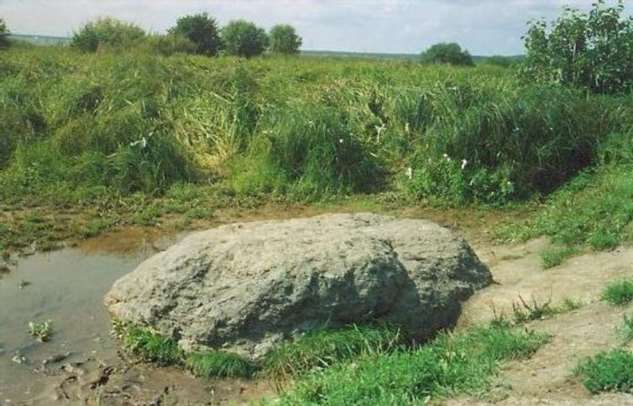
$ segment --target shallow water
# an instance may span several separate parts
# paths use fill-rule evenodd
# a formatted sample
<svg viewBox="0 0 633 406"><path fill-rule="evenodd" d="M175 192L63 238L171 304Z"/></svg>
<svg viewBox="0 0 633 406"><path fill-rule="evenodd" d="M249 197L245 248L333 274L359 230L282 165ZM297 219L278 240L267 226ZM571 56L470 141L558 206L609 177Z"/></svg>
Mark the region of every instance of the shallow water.
<svg viewBox="0 0 633 406"><path fill-rule="evenodd" d="M89 357L105 361L116 357L116 344L110 336L111 324L103 303L104 295L118 278L132 271L150 252L122 255L90 253L77 249L66 249L59 251L20 259L15 270L0 277L0 405L13 404L36 399L46 387L52 371L33 371L42 368L42 360L70 352L70 356L59 364ZM41 343L29 335L28 326L29 321L52 321L53 334L48 342ZM12 360L18 354L26 359L22 365Z"/></svg>

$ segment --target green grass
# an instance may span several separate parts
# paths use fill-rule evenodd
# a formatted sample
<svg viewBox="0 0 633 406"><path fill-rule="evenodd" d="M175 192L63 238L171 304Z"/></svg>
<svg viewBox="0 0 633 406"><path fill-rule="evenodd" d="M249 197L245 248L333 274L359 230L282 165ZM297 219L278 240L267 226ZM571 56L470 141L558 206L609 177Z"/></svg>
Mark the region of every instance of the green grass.
<svg viewBox="0 0 633 406"><path fill-rule="evenodd" d="M562 247L557 246L544 250L541 254L542 261L544 269L549 269L561 265L564 261L573 256L579 252L578 248L574 247Z"/></svg>
<svg viewBox="0 0 633 406"><path fill-rule="evenodd" d="M522 359L528 357L547 341L547 336L522 330L515 330L505 324L483 328L476 328L463 334L444 334L431 343L412 351L398 351L386 354L369 354L349 362L338 364L325 370L314 373L299 381L295 387L281 397L281 404L365 405L420 404L434 398L467 393L481 393L489 388L492 377L498 373L500 362L513 359Z"/></svg>
<svg viewBox="0 0 633 406"><path fill-rule="evenodd" d="M212 351L208 352L187 354L185 363L187 368L191 370L193 374L199 377L210 378L214 377L225 378L249 378L258 370L257 365L242 358L237 355L225 352L217 351Z"/></svg>
<svg viewBox="0 0 633 406"><path fill-rule="evenodd" d="M624 280L614 281L608 284L604 290L602 294L602 300L614 305L620 306L630 304L633 300L633 280L626 279Z"/></svg>
<svg viewBox="0 0 633 406"><path fill-rule="evenodd" d="M125 326L122 335L124 348L145 361L156 363L164 366L182 363L183 352L175 341L145 329L133 326Z"/></svg>
<svg viewBox="0 0 633 406"><path fill-rule="evenodd" d="M484 205L503 206L554 194L541 214L518 234L526 238L548 234L561 249L544 254L545 265L558 264L578 246L609 249L629 239L633 216L632 141L633 96L593 96L574 89L518 82L511 70L484 65L469 69L421 65L403 61L379 61L323 58L256 58L246 61L183 55L161 56L140 50L82 55L68 48L40 47L16 47L3 53L0 73L0 201L22 208L34 206L50 209L97 206L112 213L79 225L66 220L64 232L52 232L36 225L10 232L10 240L0 241L2 247L27 246L35 239L50 247L53 241L71 236L90 237L125 224L157 227L168 214L185 215L179 224L182 229L210 217L215 208L238 202L254 205L268 200L318 203L345 198L350 195L392 196L401 204L429 203L445 206ZM211 187L221 192L206 200L193 190Z"/></svg>
<svg viewBox="0 0 633 406"><path fill-rule="evenodd" d="M617 327L616 331L623 341L626 344L630 343L633 339L633 317L625 315L623 317L623 322L621 326Z"/></svg>
<svg viewBox="0 0 633 406"><path fill-rule="evenodd" d="M341 194L397 191L415 199L499 204L551 192L599 159L601 141L619 130L626 135L633 105L628 98L589 96L578 90L518 82L510 70L487 65L469 69L421 65L403 61L369 61L320 58L255 58L249 61L181 55L165 57L138 50L82 55L70 49L40 47L9 49L0 65L0 143L0 195L10 197L51 195L50 190L73 186L100 186L110 193L160 195L178 183L223 183L242 195L275 195L284 199L317 201Z"/></svg>
<svg viewBox="0 0 633 406"><path fill-rule="evenodd" d="M358 357L363 355L384 353L392 351L407 343L407 335L396 328L385 326L352 326L344 329L331 331L325 330L308 333L296 340L282 345L267 355L263 363L263 373L277 382L283 382L300 376L312 370L327 368L342 361Z"/></svg>
<svg viewBox="0 0 633 406"><path fill-rule="evenodd" d="M579 364L575 371L576 375L580 377L585 387L592 393L609 392L622 392L631 393L633 390L633 354L629 351L621 349L616 349L606 352L602 352L594 357L584 360Z"/></svg>

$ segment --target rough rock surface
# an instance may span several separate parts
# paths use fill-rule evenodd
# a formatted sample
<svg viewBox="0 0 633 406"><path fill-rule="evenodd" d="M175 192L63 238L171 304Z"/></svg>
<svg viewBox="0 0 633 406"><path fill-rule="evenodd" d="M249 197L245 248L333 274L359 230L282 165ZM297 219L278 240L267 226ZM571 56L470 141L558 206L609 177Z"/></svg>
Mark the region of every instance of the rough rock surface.
<svg viewBox="0 0 633 406"><path fill-rule="evenodd" d="M169 249L147 260L133 272L117 281L104 300L113 317L151 328L162 334L176 339L184 349L216 348L235 352L252 359L258 359L283 339L308 330L325 326L334 327L376 319L386 320L402 327L421 339L442 328L453 325L459 316L462 301L491 282L491 275L464 240L446 229L428 221L400 219L370 214L336 214L304 219L233 224L193 234Z"/></svg>

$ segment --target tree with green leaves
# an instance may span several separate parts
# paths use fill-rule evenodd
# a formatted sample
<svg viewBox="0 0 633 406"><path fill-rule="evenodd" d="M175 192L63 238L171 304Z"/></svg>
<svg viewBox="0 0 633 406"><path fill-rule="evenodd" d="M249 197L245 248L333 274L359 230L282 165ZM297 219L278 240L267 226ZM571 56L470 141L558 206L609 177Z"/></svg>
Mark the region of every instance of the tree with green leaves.
<svg viewBox="0 0 633 406"><path fill-rule="evenodd" d="M170 29L170 33L182 35L187 38L196 45L196 53L206 55L213 56L217 55L221 47L221 42L217 21L206 13L199 13L201 14L190 15L179 18L175 27Z"/></svg>
<svg viewBox="0 0 633 406"><path fill-rule="evenodd" d="M422 53L421 58L421 62L428 64L447 64L461 66L474 66L473 60L470 54L467 50L462 50L461 46L456 43L439 43L432 46Z"/></svg>
<svg viewBox="0 0 633 406"><path fill-rule="evenodd" d="M76 32L74 34L71 41L71 46L85 52L96 52L99 48L104 46L114 48L130 48L139 44L146 36L145 31L136 25L108 17L106 17L87 23Z"/></svg>
<svg viewBox="0 0 633 406"><path fill-rule="evenodd" d="M9 41L8 36L10 32L6 24L3 19L0 18L0 48L3 48L8 46L9 45Z"/></svg>
<svg viewBox="0 0 633 406"><path fill-rule="evenodd" d="M270 41L270 49L272 53L289 55L294 54L298 54L303 41L301 37L296 32L295 28L290 25L276 25L271 30L269 35Z"/></svg>
<svg viewBox="0 0 633 406"><path fill-rule="evenodd" d="M231 22L221 30L221 36L226 54L249 58L263 54L269 43L268 35L264 29L258 27L253 23L242 20L236 20Z"/></svg>
<svg viewBox="0 0 633 406"><path fill-rule="evenodd" d="M633 85L633 17L625 16L623 2L619 1L617 5L611 7L606 5L604 0L599 0L588 13L567 6L560 17L550 24L542 20L532 21L524 39L527 52L527 57L521 73L527 80L534 81L552 82L588 88L597 93L615 93L631 89Z"/></svg>

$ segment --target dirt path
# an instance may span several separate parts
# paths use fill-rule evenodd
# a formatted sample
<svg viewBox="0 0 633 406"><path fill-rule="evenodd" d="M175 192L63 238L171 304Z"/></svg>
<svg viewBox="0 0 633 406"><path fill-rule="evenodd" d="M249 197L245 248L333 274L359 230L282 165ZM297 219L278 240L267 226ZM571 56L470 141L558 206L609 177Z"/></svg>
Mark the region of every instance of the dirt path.
<svg viewBox="0 0 633 406"><path fill-rule="evenodd" d="M550 301L554 307L566 299L582 302L582 308L561 314L550 319L531 322L528 327L551 334L553 339L529 360L507 364L497 381L496 388L482 400L472 399L457 399L445 403L451 405L633 405L633 396L620 394L593 396L572 376L572 371L580 359L621 344L615 328L622 323L624 313L633 312L632 308L615 308L599 301L601 291L610 280L633 276L633 248L623 248L610 252L589 254L574 258L561 266L543 271L538 253L548 243L544 240L537 240L520 246L481 247L477 250L481 258L490 265L497 284L476 294L466 305L458 328L492 319L494 313L512 315L512 305L520 296L529 302L533 297L540 303Z"/></svg>

